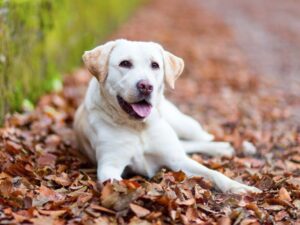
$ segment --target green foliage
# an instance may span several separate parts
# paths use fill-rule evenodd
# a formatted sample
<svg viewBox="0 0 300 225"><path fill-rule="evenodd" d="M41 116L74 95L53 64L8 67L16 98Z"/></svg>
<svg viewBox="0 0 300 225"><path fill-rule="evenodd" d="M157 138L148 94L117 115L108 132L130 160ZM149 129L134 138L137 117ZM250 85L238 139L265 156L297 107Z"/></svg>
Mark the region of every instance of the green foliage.
<svg viewBox="0 0 300 225"><path fill-rule="evenodd" d="M39 0L0 0L0 123L5 112L12 110L20 109L23 100L34 101L43 93L57 87L62 73L70 71L72 68L80 66L83 51L91 48L98 43L129 15L129 13L142 1L139 0Z"/></svg>

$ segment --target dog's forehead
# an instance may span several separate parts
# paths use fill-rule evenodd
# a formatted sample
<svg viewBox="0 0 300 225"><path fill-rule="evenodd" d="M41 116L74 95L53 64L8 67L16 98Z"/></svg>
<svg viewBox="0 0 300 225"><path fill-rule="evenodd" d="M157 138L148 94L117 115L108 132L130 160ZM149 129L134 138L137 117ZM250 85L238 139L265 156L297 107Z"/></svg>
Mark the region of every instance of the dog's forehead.
<svg viewBox="0 0 300 225"><path fill-rule="evenodd" d="M114 49L112 53L112 57L115 58L122 58L126 59L126 58L130 59L141 58L151 58L156 59L158 60L162 58L161 51L162 48L158 44L151 42L143 42L125 41L121 41L119 42L118 42Z"/></svg>

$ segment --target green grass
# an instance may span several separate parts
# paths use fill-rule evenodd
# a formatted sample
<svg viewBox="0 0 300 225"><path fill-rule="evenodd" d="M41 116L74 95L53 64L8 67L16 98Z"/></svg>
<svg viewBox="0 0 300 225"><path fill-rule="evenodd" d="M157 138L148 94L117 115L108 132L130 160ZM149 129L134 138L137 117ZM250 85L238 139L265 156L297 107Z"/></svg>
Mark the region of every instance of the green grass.
<svg viewBox="0 0 300 225"><path fill-rule="evenodd" d="M84 50L91 48L102 40L130 15L130 13L144 0L50 0L0 0L0 124L5 113L16 110L20 110L23 102L34 102L40 95L57 87L61 78L61 74L68 72L81 65L81 56Z"/></svg>

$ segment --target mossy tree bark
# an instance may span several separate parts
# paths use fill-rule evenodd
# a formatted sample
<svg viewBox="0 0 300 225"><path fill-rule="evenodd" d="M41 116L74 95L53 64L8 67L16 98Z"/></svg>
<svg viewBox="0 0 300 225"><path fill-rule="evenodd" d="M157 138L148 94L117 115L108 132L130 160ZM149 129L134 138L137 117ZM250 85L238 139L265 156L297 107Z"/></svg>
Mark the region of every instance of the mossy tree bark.
<svg viewBox="0 0 300 225"><path fill-rule="evenodd" d="M61 74L70 71L72 68L80 66L83 51L90 48L100 41L128 16L131 11L143 0L71 0L38 0L34 1L26 0L0 0L0 124L6 112L20 109L22 102L26 99L34 101L43 93L52 89L56 82L61 79Z"/></svg>

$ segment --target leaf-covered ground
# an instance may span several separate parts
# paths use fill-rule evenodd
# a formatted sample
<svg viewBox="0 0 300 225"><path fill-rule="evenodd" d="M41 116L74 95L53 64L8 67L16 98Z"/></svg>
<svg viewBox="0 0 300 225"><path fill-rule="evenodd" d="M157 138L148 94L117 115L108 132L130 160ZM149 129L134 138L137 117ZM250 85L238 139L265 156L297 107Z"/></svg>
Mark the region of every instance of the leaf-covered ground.
<svg viewBox="0 0 300 225"><path fill-rule="evenodd" d="M210 182L199 177L187 178L182 172L160 171L154 178L147 180L137 176L130 179L101 186L96 182L96 170L86 159L77 153L76 142L72 128L73 115L83 96L89 77L87 70L78 70L73 75L66 77L62 91L46 95L41 98L34 111L9 116L0 132L0 224L56 224L146 224L300 224L300 128L295 122L294 108L299 106L299 99L286 91L282 92L273 89L272 83L264 79L262 74L255 74L250 71L242 54L236 45L231 30L212 15L198 7L194 1L184 1L180 0L164 1L155 0L140 9L132 19L115 33L111 38L124 37L132 39L149 40L160 42L169 50L184 58L186 65L184 73L177 83L175 91L166 93L182 110L199 120L207 130L216 135L217 140L230 141L237 150L237 156L230 158L211 158L196 154L192 155L193 159L234 179L264 190L262 194L241 196L221 193L214 189ZM257 154L248 157L242 146L243 141L251 141L257 148Z"/></svg>

